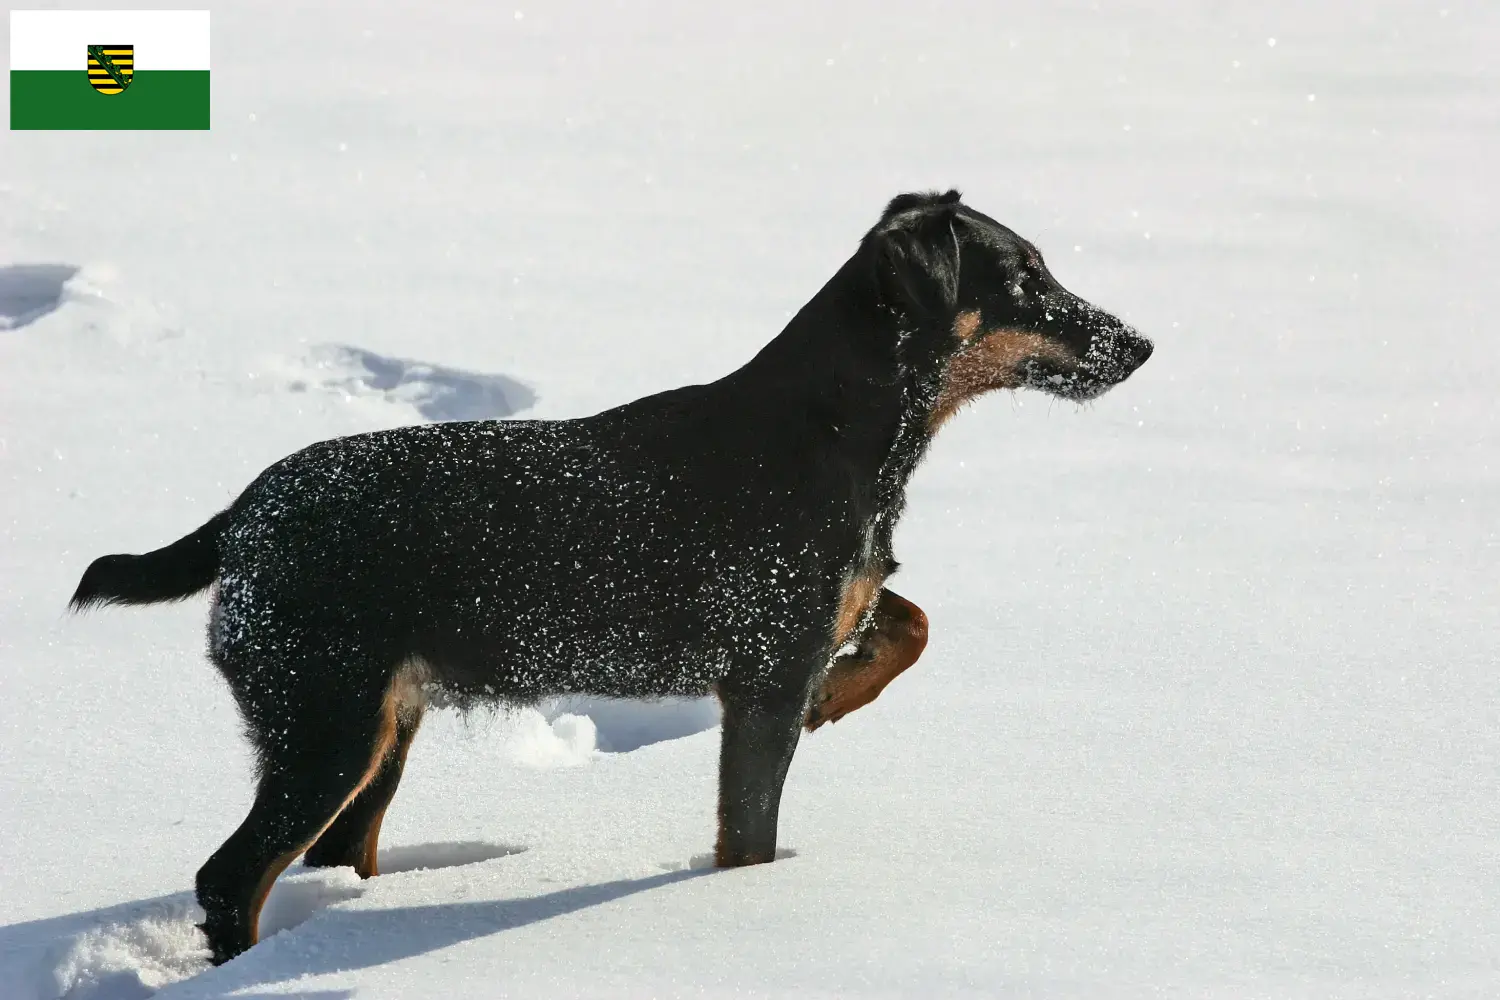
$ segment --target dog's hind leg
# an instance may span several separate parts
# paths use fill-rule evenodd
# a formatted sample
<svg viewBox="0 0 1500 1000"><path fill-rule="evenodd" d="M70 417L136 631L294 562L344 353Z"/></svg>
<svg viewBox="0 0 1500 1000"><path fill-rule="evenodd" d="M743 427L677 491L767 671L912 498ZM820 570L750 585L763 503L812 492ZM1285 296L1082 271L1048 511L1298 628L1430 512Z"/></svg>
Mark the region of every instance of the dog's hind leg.
<svg viewBox="0 0 1500 1000"><path fill-rule="evenodd" d="M260 754L260 779L255 802L243 823L200 869L197 876L197 898L206 915L203 927L214 963L222 963L251 947L257 941L259 912L277 876L323 832L345 806L379 774L398 737L396 703L377 686L375 697L324 689L316 695L299 687L276 692L275 719L267 718L266 706L249 706L246 714Z"/></svg>
<svg viewBox="0 0 1500 1000"><path fill-rule="evenodd" d="M398 711L395 740L380 765L378 773L346 807L306 852L304 863L311 867L352 866L362 879L378 875L377 848L382 820L401 780L407 755L421 721L423 708L415 707Z"/></svg>
<svg viewBox="0 0 1500 1000"><path fill-rule="evenodd" d="M830 667L806 717L805 726L810 733L825 723L834 722L874 700L894 678L918 660L929 638L926 614L918 607L890 590L881 590L873 620L855 650L837 658Z"/></svg>
<svg viewBox="0 0 1500 1000"><path fill-rule="evenodd" d="M806 705L806 690L746 693L721 682L718 691L723 710L719 787L718 834L715 851L716 866L733 867L774 861L780 800L785 779L800 736Z"/></svg>

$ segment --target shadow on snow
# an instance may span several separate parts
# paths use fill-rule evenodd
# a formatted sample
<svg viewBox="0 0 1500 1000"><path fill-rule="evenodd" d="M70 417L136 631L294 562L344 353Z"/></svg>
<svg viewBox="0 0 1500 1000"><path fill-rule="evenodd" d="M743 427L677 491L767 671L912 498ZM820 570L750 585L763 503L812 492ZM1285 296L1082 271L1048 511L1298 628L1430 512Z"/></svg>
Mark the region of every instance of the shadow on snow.
<svg viewBox="0 0 1500 1000"><path fill-rule="evenodd" d="M62 301L65 285L78 271L77 266L56 264L17 264L0 267L0 330L18 329L55 310Z"/></svg>

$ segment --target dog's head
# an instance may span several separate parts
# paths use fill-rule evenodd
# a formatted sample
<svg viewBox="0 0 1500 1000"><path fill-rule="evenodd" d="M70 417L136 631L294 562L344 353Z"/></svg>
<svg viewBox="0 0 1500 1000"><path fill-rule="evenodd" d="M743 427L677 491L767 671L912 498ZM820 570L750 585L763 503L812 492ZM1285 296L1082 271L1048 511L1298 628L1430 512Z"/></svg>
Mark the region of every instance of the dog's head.
<svg viewBox="0 0 1500 1000"><path fill-rule="evenodd" d="M1067 291L1050 273L1036 248L1012 231L960 202L958 191L943 194L909 194L896 197L866 239L873 255L882 302L898 314L911 335L908 350L939 379L930 423L941 423L964 403L982 393L1001 388L1033 388L1073 401L1094 399L1129 376L1152 355L1153 345L1123 321Z"/></svg>

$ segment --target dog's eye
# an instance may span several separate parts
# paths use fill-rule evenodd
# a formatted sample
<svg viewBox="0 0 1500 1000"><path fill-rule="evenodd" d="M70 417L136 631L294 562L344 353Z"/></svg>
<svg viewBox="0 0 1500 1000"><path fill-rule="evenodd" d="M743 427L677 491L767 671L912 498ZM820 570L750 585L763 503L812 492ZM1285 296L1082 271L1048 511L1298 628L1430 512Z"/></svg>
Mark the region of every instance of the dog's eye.
<svg viewBox="0 0 1500 1000"><path fill-rule="evenodd" d="M1025 294L1023 286L1026 277L1024 273L1020 273L1014 278L1010 286L1009 290L1012 296L1017 299L1023 298Z"/></svg>

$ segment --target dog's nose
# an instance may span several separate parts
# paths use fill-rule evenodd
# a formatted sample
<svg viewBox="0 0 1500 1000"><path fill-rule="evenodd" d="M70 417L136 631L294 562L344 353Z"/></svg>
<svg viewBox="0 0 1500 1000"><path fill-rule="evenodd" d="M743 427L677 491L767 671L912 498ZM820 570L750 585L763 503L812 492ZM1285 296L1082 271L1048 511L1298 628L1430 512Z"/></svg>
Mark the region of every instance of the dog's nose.
<svg viewBox="0 0 1500 1000"><path fill-rule="evenodd" d="M1138 368L1146 362L1153 354L1154 346L1150 340L1139 336L1132 345L1130 351L1133 364L1133 368Z"/></svg>

